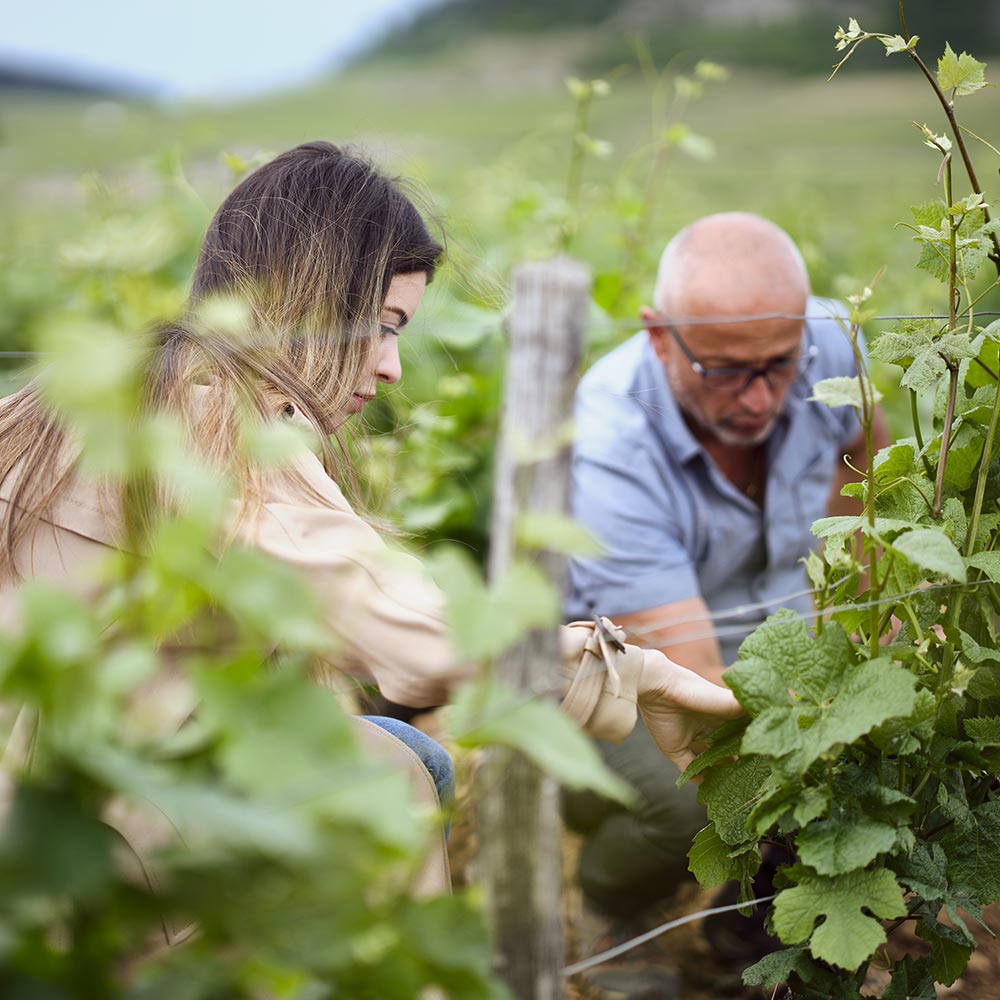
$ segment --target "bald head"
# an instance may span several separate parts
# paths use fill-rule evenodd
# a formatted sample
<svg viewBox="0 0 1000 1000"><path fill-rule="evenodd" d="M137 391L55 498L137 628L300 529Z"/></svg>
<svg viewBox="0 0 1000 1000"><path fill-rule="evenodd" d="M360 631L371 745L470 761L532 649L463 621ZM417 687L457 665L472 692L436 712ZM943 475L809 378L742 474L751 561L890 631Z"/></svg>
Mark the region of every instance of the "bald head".
<svg viewBox="0 0 1000 1000"><path fill-rule="evenodd" d="M804 312L809 290L808 276L801 254L789 236L772 222L751 213L727 212L704 217L679 232L666 247L661 258L653 303L660 313L675 318L703 316L735 316L774 312L796 314Z"/></svg>
<svg viewBox="0 0 1000 1000"><path fill-rule="evenodd" d="M679 233L666 248L661 259L653 308L641 311L654 352L663 365L670 390L689 423L704 440L714 440L715 446L741 449L759 445L768 438L781 411L791 382L778 376L775 365L794 376L802 350L803 318L808 303L809 281L801 255L788 235L768 220L749 213L721 213L702 218ZM741 377L726 390L718 380L709 385L705 374L712 369L742 370L750 379ZM756 377L765 371L776 372L770 377Z"/></svg>

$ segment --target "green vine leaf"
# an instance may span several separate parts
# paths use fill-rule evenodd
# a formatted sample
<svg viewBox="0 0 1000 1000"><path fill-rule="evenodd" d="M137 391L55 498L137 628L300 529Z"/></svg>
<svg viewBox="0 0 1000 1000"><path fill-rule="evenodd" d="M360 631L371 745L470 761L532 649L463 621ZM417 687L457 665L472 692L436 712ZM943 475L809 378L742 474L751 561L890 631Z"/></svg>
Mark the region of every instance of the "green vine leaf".
<svg viewBox="0 0 1000 1000"><path fill-rule="evenodd" d="M804 621L792 611L783 610L772 616L742 644L736 664L727 670L726 681L754 718L744 735L743 753L767 755L780 775L803 775L816 760L843 744L849 744L888 719L911 714L915 704L915 679L909 671L885 658L857 661L850 641L840 625L829 623L818 638L811 636Z"/></svg>
<svg viewBox="0 0 1000 1000"><path fill-rule="evenodd" d="M780 939L787 944L796 944L808 940L810 952L817 958L849 970L857 967L886 942L886 934L876 918L891 919L905 914L903 894L891 871L880 869L873 871L855 871L833 877L805 873L796 886L780 893L774 904L773 923Z"/></svg>
<svg viewBox="0 0 1000 1000"><path fill-rule="evenodd" d="M839 535L848 535L862 528L863 520L860 516L846 515L839 515L819 519L812 524L812 533L818 538L824 539Z"/></svg>
<svg viewBox="0 0 1000 1000"><path fill-rule="evenodd" d="M975 903L983 905L1000 898L1000 866L996 863L1000 854L1000 800L987 802L971 811L958 810L954 825L942 842L948 857L948 873L953 892L959 892Z"/></svg>
<svg viewBox="0 0 1000 1000"><path fill-rule="evenodd" d="M850 377L841 376L824 379L814 384L812 394L808 399L822 403L832 408L847 405L855 407L858 411L862 411L864 404L861 380L858 376ZM882 400L882 395L869 381L865 388L869 399L876 403Z"/></svg>
<svg viewBox="0 0 1000 1000"><path fill-rule="evenodd" d="M804 829L798 838L799 857L801 861L823 875L834 875L865 867L880 854L891 850L896 841L896 827L862 816L836 818L812 823Z"/></svg>
<svg viewBox="0 0 1000 1000"><path fill-rule="evenodd" d="M678 780L678 788L718 762L738 755L744 731L750 722L745 716L724 723L709 737L709 748L702 751L686 769Z"/></svg>
<svg viewBox="0 0 1000 1000"><path fill-rule="evenodd" d="M811 971L811 962L804 947L800 946L772 952L745 970L743 974L744 985L773 987L777 983L785 982L793 972L808 981Z"/></svg>
<svg viewBox="0 0 1000 1000"><path fill-rule="evenodd" d="M944 478L946 484L962 491L968 488L978 470L984 444L983 434L974 422L958 417L955 421L951 446L948 452ZM954 497L950 497L962 512L964 518L964 505Z"/></svg>
<svg viewBox="0 0 1000 1000"><path fill-rule="evenodd" d="M964 560L952 541L941 531L929 528L916 528L899 536L892 544L892 550L912 564L935 575L943 576L959 582L966 582L966 569Z"/></svg>
<svg viewBox="0 0 1000 1000"><path fill-rule="evenodd" d="M790 830L796 827L801 827L826 814L829 810L833 795L829 786L809 787L801 791L795 788L786 786L757 805L750 816L749 822L753 829L761 833L779 825L782 830Z"/></svg>
<svg viewBox="0 0 1000 1000"><path fill-rule="evenodd" d="M557 513L527 512L519 515L515 523L516 543L525 548L577 556L596 557L604 553L604 548L584 526L570 517Z"/></svg>
<svg viewBox="0 0 1000 1000"><path fill-rule="evenodd" d="M537 567L527 562L514 562L501 578L487 586L469 557L456 548L446 548L437 551L426 563L448 599L449 620L453 623L455 643L460 655L473 662L494 657L511 646L530 629L554 624L558 621L559 601L554 587Z"/></svg>
<svg viewBox="0 0 1000 1000"><path fill-rule="evenodd" d="M960 280L968 281L974 277L992 249L992 234L997 232L996 220L987 223L985 213L977 202L964 201L949 207L939 199L909 208L914 220L914 240L920 244L920 253L916 267L930 273L944 283L948 282L950 267L950 225L947 217L952 214L958 218L956 237L956 270ZM903 321L899 326L906 327L919 325L911 321ZM937 137L935 141L940 143L947 142L946 137ZM928 321L931 328L936 327L933 322Z"/></svg>
<svg viewBox="0 0 1000 1000"><path fill-rule="evenodd" d="M890 720L874 729L871 734L872 742L880 749L886 752L904 754L918 752L933 735L934 728L933 723L937 713L937 703L933 695L925 689L917 690L913 711L907 716ZM904 801L912 804L913 800L904 795ZM883 789L883 795L891 794L891 790ZM877 810L869 809L869 812L877 813Z"/></svg>
<svg viewBox="0 0 1000 1000"><path fill-rule="evenodd" d="M880 36L879 39L885 48L886 52L886 56L897 53L914 49L919 40L919 36L911 36L909 40L905 39L900 35L896 34L891 36Z"/></svg>
<svg viewBox="0 0 1000 1000"><path fill-rule="evenodd" d="M866 520L860 516L841 515L819 519L812 524L812 533L819 538L829 538L840 535L849 535L861 530L870 535L871 530ZM874 535L881 538L887 535L906 531L912 527L912 520L892 517L877 517L875 522Z"/></svg>
<svg viewBox="0 0 1000 1000"><path fill-rule="evenodd" d="M932 974L933 960L927 957L918 959L906 955L893 974L891 982L883 994L883 1000L936 1000L936 991Z"/></svg>
<svg viewBox="0 0 1000 1000"><path fill-rule="evenodd" d="M966 52L957 55L947 42L944 53L938 61L937 82L943 91L954 91L955 96L967 96L987 86L985 79L986 64L977 60Z"/></svg>
<svg viewBox="0 0 1000 1000"><path fill-rule="evenodd" d="M766 793L771 775L771 767L764 758L748 754L725 767L715 767L708 772L698 792L698 800L706 806L709 817L722 841L732 848L751 844L756 846L756 837L748 830L747 822L751 812Z"/></svg>
<svg viewBox="0 0 1000 1000"><path fill-rule="evenodd" d="M883 334L872 343L870 353L873 358L906 368L899 384L921 393L932 388L940 377L947 372L949 364L958 364L962 359L975 357L977 353L970 335L965 332L955 332L938 335L938 325L933 321L903 321L894 330Z"/></svg>
<svg viewBox="0 0 1000 1000"><path fill-rule="evenodd" d="M911 853L909 857L902 859L897 868L897 875L900 882L908 889L923 896L926 900L943 901L948 894L947 868L947 858L940 844L936 843L927 844L921 843Z"/></svg>
<svg viewBox="0 0 1000 1000"><path fill-rule="evenodd" d="M966 719L964 723L967 736L981 747L1000 747L1000 716L991 716Z"/></svg>
<svg viewBox="0 0 1000 1000"><path fill-rule="evenodd" d="M1000 552L989 550L974 553L966 559L967 565L982 571L986 577L994 582L1000 583Z"/></svg>
<svg viewBox="0 0 1000 1000"><path fill-rule="evenodd" d="M923 226L934 228L940 228L947 213L947 206L940 198L910 207L910 211L915 223L918 227Z"/></svg>
<svg viewBox="0 0 1000 1000"><path fill-rule="evenodd" d="M979 664L983 663L1000 664L1000 650L996 649L994 645L984 646L979 643L963 630L959 630L962 655L969 662ZM1000 685L994 671L986 668L982 671L984 683L978 684L974 683L974 687L982 688L981 693L973 695L981 698L994 696L1000 698Z"/></svg>
<svg viewBox="0 0 1000 1000"><path fill-rule="evenodd" d="M874 461L874 472L876 484L881 486L908 475L913 468L916 459L914 447L909 443L901 442L882 449L876 455Z"/></svg>
<svg viewBox="0 0 1000 1000"><path fill-rule="evenodd" d="M931 974L934 980L948 986L952 985L965 970L974 946L963 941L961 933L956 929L941 923L929 915L922 914L923 920L916 927L917 935L930 943L932 962Z"/></svg>
<svg viewBox="0 0 1000 1000"><path fill-rule="evenodd" d="M734 850L722 840L714 824L710 823L697 834L688 853L689 868L702 886L711 887L731 881L745 881L751 879L760 866L761 858L757 846Z"/></svg>
<svg viewBox="0 0 1000 1000"><path fill-rule="evenodd" d="M851 44L860 41L865 37L865 33L856 18L850 17L848 27L846 30L840 25L834 35L836 43L835 49L840 52Z"/></svg>
<svg viewBox="0 0 1000 1000"><path fill-rule="evenodd" d="M976 224L985 217L980 210L966 216L959 228L959 239L957 243L958 262L957 269L960 280L969 281L976 277L979 269L993 250L992 236L1000 232L1000 221L996 220Z"/></svg>
<svg viewBox="0 0 1000 1000"><path fill-rule="evenodd" d="M982 922L980 906L969 898L964 888L959 884L952 886L949 881L949 859L941 843L918 843L908 855L896 863L899 882L924 900L913 913L918 918L917 935L931 943L931 978L946 984L952 983L964 970L976 940L959 913L960 909ZM941 923L937 917L943 906L952 924Z"/></svg>
<svg viewBox="0 0 1000 1000"><path fill-rule="evenodd" d="M730 872L729 846L721 839L715 826L711 823L698 832L688 853L689 869L703 887L713 887L731 879Z"/></svg>

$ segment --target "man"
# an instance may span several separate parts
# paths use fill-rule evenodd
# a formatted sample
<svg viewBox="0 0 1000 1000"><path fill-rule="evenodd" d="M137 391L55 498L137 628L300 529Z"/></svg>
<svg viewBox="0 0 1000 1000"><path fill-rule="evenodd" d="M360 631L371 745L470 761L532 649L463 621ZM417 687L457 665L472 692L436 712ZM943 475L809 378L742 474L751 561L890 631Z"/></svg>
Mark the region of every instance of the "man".
<svg viewBox="0 0 1000 1000"><path fill-rule="evenodd" d="M801 561L816 543L809 526L825 514L853 512L839 487L858 478L844 462L865 463L864 436L853 407L833 409L808 400L813 383L826 377L857 374L840 304L811 297L806 267L791 238L773 223L749 213L723 213L702 218L678 234L662 254L652 307L641 310L645 329L599 361L581 382L577 397L573 500L575 514L605 546L605 556L572 565L569 613L579 618L598 610L626 628L631 641L657 647L677 661L719 684L744 635L779 606L807 611L812 606ZM687 872L687 853L693 836L707 820L691 785L679 789L642 728L619 746L601 745L608 763L641 791L642 804L632 813L581 795L567 799L567 820L587 835L579 867L587 905L615 919L630 916L645 904L668 897ZM881 414L874 429L878 448L886 439ZM625 987L620 996L659 995Z"/></svg>

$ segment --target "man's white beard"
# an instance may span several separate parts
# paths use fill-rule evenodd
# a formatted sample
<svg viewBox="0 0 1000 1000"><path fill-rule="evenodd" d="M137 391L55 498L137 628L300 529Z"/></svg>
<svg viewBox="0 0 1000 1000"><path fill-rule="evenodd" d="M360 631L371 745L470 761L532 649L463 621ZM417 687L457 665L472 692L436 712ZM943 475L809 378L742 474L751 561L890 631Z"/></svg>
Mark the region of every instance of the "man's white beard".
<svg viewBox="0 0 1000 1000"><path fill-rule="evenodd" d="M728 445L750 447L764 443L772 434L778 417L773 417L760 432L750 436L730 431L725 428L717 426L707 426L706 429L722 442Z"/></svg>
<svg viewBox="0 0 1000 1000"><path fill-rule="evenodd" d="M708 421L699 413L691 409L687 409L682 406L682 411L694 419L699 426L721 442L727 445L741 447L752 447L764 443L772 434L779 415L774 415L762 430L752 435L731 431L723 425Z"/></svg>

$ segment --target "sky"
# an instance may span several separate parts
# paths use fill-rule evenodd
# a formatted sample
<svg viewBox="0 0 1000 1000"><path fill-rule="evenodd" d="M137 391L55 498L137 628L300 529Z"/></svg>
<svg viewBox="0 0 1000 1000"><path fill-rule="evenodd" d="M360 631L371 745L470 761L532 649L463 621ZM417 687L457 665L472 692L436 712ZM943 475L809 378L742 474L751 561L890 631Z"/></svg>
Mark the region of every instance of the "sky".
<svg viewBox="0 0 1000 1000"><path fill-rule="evenodd" d="M166 96L226 100L299 84L330 70L341 59L392 24L406 21L413 13L433 0L112 0L8 0L0 24L0 63L111 77L157 88Z"/></svg>

